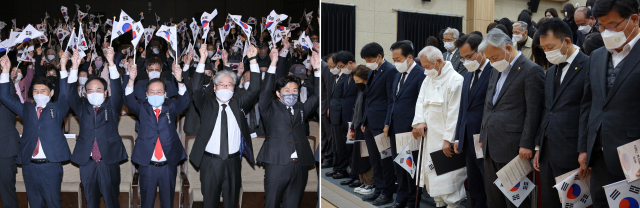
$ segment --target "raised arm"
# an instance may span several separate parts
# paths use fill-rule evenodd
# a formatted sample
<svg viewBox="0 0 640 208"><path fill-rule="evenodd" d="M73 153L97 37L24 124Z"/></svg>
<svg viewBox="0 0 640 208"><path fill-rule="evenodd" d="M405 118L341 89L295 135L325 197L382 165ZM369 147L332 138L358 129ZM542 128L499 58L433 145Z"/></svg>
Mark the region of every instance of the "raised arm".
<svg viewBox="0 0 640 208"><path fill-rule="evenodd" d="M110 93L110 99L111 104L115 107L122 106L123 100L123 94L122 83L120 79L120 75L118 71L114 61L113 62L114 56L114 49L111 47L109 47L105 54L108 64L108 74L110 81L108 79L108 83L110 90L109 95ZM132 62L127 68L135 71L136 67L136 64Z"/></svg>
<svg viewBox="0 0 640 208"><path fill-rule="evenodd" d="M191 85L192 93L194 104L198 110L202 110L206 101L206 97L204 93L203 84L204 81L203 78L205 63L207 55L206 44L202 44L199 50L200 55L200 59L194 75L191 81Z"/></svg>
<svg viewBox="0 0 640 208"><path fill-rule="evenodd" d="M268 70L264 80L264 85L261 93L260 94L259 101L260 111L261 115L266 115L270 109L272 101L273 101L275 92L274 93L275 87L275 79L276 65L278 62L278 50L275 48L273 48L269 55L271 59L271 63Z"/></svg>
<svg viewBox="0 0 640 208"><path fill-rule="evenodd" d="M60 73L59 86L59 92L55 92L53 93L58 93L58 100L56 101L57 107L57 113L60 117L64 117L67 113L69 108L69 105L67 101L68 95L68 91L69 85L67 80L68 76L68 69L62 69L62 67ZM78 67L81 59L79 54L77 50L73 53L72 64L72 68L77 70ZM73 63L74 59L77 63Z"/></svg>
<svg viewBox="0 0 640 208"><path fill-rule="evenodd" d="M314 91L314 94L313 94L308 98L304 104L305 114L305 118L309 116L311 114L315 112L316 111L313 110L318 108L320 103L320 96L319 98L320 92L320 86L317 85L313 87ZM317 52L313 51L311 59L311 64L313 68L314 78L314 83L320 83L321 72L320 69L320 58Z"/></svg>
<svg viewBox="0 0 640 208"><path fill-rule="evenodd" d="M134 81L137 75L137 71L134 67L130 67L132 68L129 68L128 83L124 91L124 98L123 102L130 112L131 111L134 115L139 115L140 110L140 106L136 100L134 92ZM111 65L111 63L108 64Z"/></svg>
<svg viewBox="0 0 640 208"><path fill-rule="evenodd" d="M69 84L66 101L67 103L75 113L79 115L82 109L83 100L80 96L77 89L78 71L77 64L80 62L77 60L75 60L75 55L72 59L72 68L69 73L69 76L67 82ZM68 53L63 53L60 63L61 63L61 71L66 71L66 65L68 58Z"/></svg>
<svg viewBox="0 0 640 208"><path fill-rule="evenodd" d="M23 117L23 106L19 99L15 96L11 96L10 72L11 63L7 54L0 59L0 67L2 68L2 72L0 75L0 101L8 108L18 116Z"/></svg>
<svg viewBox="0 0 640 208"><path fill-rule="evenodd" d="M186 86L181 82L179 82L178 85L179 90L178 91L178 96L177 101L175 104L174 108L178 114L186 109L189 105L189 94L185 92L187 92ZM172 66L173 73L175 78L175 80L182 80L182 70L178 64L177 65L177 61L174 61L174 63Z"/></svg>
<svg viewBox="0 0 640 208"><path fill-rule="evenodd" d="M242 97L238 98L240 105L244 110L246 112L250 112L255 103L258 98L260 93L261 83L261 75L257 61L255 58L257 53L257 49L252 45L250 45L247 52L247 56L249 60L250 66L250 83L249 88L245 94Z"/></svg>

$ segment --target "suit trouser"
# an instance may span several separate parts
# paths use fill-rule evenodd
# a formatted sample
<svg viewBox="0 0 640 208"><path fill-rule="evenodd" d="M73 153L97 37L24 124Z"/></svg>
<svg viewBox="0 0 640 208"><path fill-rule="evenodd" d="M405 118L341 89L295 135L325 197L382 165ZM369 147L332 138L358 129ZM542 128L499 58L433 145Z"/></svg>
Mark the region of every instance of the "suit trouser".
<svg viewBox="0 0 640 208"><path fill-rule="evenodd" d="M398 185L397 190L396 203L403 204L412 207L415 205L416 195L416 179L411 177L411 175L403 168L395 162L393 162L393 165ZM391 145L392 153L392 158L394 158L398 155L397 150L400 150L405 147L396 147L395 134L390 133L389 137ZM413 158L418 158L418 151L412 151Z"/></svg>
<svg viewBox="0 0 640 208"><path fill-rule="evenodd" d="M616 182L620 181L625 179L624 175L620 176L615 175L609 171L602 151L597 151L593 150L591 158L591 163L590 167L592 167L590 184L590 191L592 198L594 208L609 207L607 200L607 196L603 187L604 186Z"/></svg>
<svg viewBox="0 0 640 208"><path fill-rule="evenodd" d="M202 192L204 199L204 207L212 207L216 208L219 207L221 194L224 199L223 204L225 208L233 208L238 207L239 202L240 188L242 183L241 172L242 165L241 163L242 159L241 156L230 157L225 160L216 155L213 156L205 154L202 159L200 174L200 178L202 186Z"/></svg>
<svg viewBox="0 0 640 208"><path fill-rule="evenodd" d="M84 194L87 201L87 205L89 208L96 207L100 207L100 198L103 197L106 207L112 207L119 208L119 204L118 197L120 193L119 188L121 180L120 171L120 163L107 164L103 161L96 162L92 160L89 160L86 165L80 166L80 175L83 187L84 187Z"/></svg>
<svg viewBox="0 0 640 208"><path fill-rule="evenodd" d="M2 199L2 206L5 208L17 208L18 204L16 192L16 176L17 172L16 157L3 158L0 158L0 199Z"/></svg>
<svg viewBox="0 0 640 208"><path fill-rule="evenodd" d="M32 208L44 208L45 206L49 208L62 208L61 199L61 186L63 171L61 163L45 163L39 164L29 163L27 164L23 164L23 174L29 205Z"/></svg>
<svg viewBox="0 0 640 208"><path fill-rule="evenodd" d="M484 158L477 159L473 139L465 136L464 152L461 154L466 154L467 180L469 195L470 200L471 198L471 208L487 208L487 197L485 191L485 184L484 179L485 175L484 170Z"/></svg>
<svg viewBox="0 0 640 208"><path fill-rule="evenodd" d="M364 136L367 147L369 154L369 159L374 171L374 176L376 187L374 194L382 194L386 196L392 196L395 191L396 193L395 181L396 183L396 177L395 172L393 166L393 157L389 157L382 159L374 138L371 128L365 128Z"/></svg>
<svg viewBox="0 0 640 208"><path fill-rule="evenodd" d="M488 207L514 208L516 207L501 191L493 182L497 179L497 171L503 168L508 163L500 163L493 161L490 155L488 147L484 156L485 181L485 186L487 197ZM519 207L524 208L530 208L531 206L530 198L528 195Z"/></svg>
<svg viewBox="0 0 640 208"><path fill-rule="evenodd" d="M140 174L139 179L141 202L142 208L153 208L154 206L157 190L155 189L159 188L159 196L162 208L168 208L173 207L176 178L177 170L177 166L173 166L168 164L157 168L155 165L139 166L139 170Z"/></svg>
<svg viewBox="0 0 640 208"><path fill-rule="evenodd" d="M330 118L325 114L321 115L322 119L321 120L322 124L321 135L321 145L322 145L321 149L322 163L327 162L328 164L332 164L333 156L333 139L334 141L333 134L333 127L331 123L330 122Z"/></svg>
<svg viewBox="0 0 640 208"><path fill-rule="evenodd" d="M342 124L338 125L333 125L334 145L334 151L333 166L334 164L333 170L341 172L346 171L349 164L351 153L350 155L346 143L346 137L348 129L348 124Z"/></svg>
<svg viewBox="0 0 640 208"><path fill-rule="evenodd" d="M264 185L265 193L265 208L273 208L280 207L281 202L284 208L295 208L299 207L302 199L308 178L309 166L302 166L295 162L292 161L285 165L266 164L265 169L265 181Z"/></svg>
<svg viewBox="0 0 640 208"><path fill-rule="evenodd" d="M543 143L542 151L539 158L541 186L542 202L542 206L551 208L554 207L563 207L559 197L557 189L552 187L556 185L555 178L566 173L574 170L580 167L577 158L569 158L575 160L575 165L570 167L562 166L555 165L551 160L551 154L548 147L549 140L546 136L545 138L548 141Z"/></svg>

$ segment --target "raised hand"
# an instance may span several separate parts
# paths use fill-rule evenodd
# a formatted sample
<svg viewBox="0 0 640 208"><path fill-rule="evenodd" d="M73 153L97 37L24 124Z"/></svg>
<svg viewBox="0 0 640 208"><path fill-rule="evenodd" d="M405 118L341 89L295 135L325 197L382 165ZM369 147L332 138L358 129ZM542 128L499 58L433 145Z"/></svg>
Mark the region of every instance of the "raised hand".
<svg viewBox="0 0 640 208"><path fill-rule="evenodd" d="M259 51L254 47L256 46L251 45L248 47L247 54L247 58L252 58L256 56L257 55L257 51Z"/></svg>
<svg viewBox="0 0 640 208"><path fill-rule="evenodd" d="M77 50L73 53L72 57L71 62L72 60L72 70L77 70L81 60L80 56L78 51Z"/></svg>
<svg viewBox="0 0 640 208"><path fill-rule="evenodd" d="M243 73L245 68L244 67L244 63L239 63L238 65L237 74L239 78Z"/></svg>
<svg viewBox="0 0 640 208"><path fill-rule="evenodd" d="M67 71L66 70L66 66L69 59L69 57L68 53L64 52L63 52L61 57L60 58L60 66L61 70Z"/></svg>
<svg viewBox="0 0 640 208"><path fill-rule="evenodd" d="M274 47L271 51L269 55L269 56L271 59L271 66L276 66L279 56L279 53L276 47Z"/></svg>
<svg viewBox="0 0 640 208"><path fill-rule="evenodd" d="M193 50L192 50L188 52L186 56L183 60L184 60L184 65L188 65L186 66L190 65L193 58L193 52L194 54Z"/></svg>
<svg viewBox="0 0 640 208"><path fill-rule="evenodd" d="M114 62L113 58L114 60L114 55L115 53L113 47L108 47L104 54L109 64L109 66L115 66Z"/></svg>
<svg viewBox="0 0 640 208"><path fill-rule="evenodd" d="M178 64L176 63L178 62L174 62L173 66L172 64L172 69L174 76L178 82L181 82L182 80L182 70Z"/></svg>
<svg viewBox="0 0 640 208"><path fill-rule="evenodd" d="M137 66L134 62L131 66L127 71L129 72L129 80L130 82L134 81L137 75Z"/></svg>
<svg viewBox="0 0 640 208"><path fill-rule="evenodd" d="M42 55L42 51L43 52L41 47L40 47L36 49L37 55Z"/></svg>
<svg viewBox="0 0 640 208"><path fill-rule="evenodd" d="M226 50L222 50L222 52L221 56L224 64L226 65L228 62L228 54Z"/></svg>
<svg viewBox="0 0 640 208"><path fill-rule="evenodd" d="M201 47L199 49L200 59L199 63L202 64L204 64L208 55L207 46L207 44L201 44Z"/></svg>
<svg viewBox="0 0 640 208"><path fill-rule="evenodd" d="M318 71L320 67L320 58L317 52L315 51L313 51L312 56L310 60L312 66L314 71Z"/></svg>
<svg viewBox="0 0 640 208"><path fill-rule="evenodd" d="M290 48L289 38L284 38L283 40L282 38L282 43L283 47L282 50L286 50Z"/></svg>
<svg viewBox="0 0 640 208"><path fill-rule="evenodd" d="M9 73L11 64L9 59L7 55L6 55L1 58L0 59L0 65L2 69L2 73Z"/></svg>

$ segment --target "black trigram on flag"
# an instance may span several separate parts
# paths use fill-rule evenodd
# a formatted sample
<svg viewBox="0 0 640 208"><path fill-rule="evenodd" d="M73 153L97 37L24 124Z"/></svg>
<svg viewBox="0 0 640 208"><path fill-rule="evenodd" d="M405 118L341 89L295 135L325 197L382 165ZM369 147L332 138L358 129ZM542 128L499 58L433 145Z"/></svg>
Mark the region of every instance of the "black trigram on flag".
<svg viewBox="0 0 640 208"><path fill-rule="evenodd" d="M561 188L562 191L566 191L569 185L570 184L568 184L565 182L563 182L563 184Z"/></svg>
<svg viewBox="0 0 640 208"><path fill-rule="evenodd" d="M26 35L31 36L32 34L32 32L30 31L25 31Z"/></svg>
<svg viewBox="0 0 640 208"><path fill-rule="evenodd" d="M118 36L119 36L123 34L121 31L117 31Z"/></svg>
<svg viewBox="0 0 640 208"><path fill-rule="evenodd" d="M582 198L581 197L580 202L585 203L587 203L587 199L590 197L588 195L584 194Z"/></svg>
<svg viewBox="0 0 640 208"><path fill-rule="evenodd" d="M621 194L617 189L615 190L611 193L609 197L613 199L614 200L618 199L616 198Z"/></svg>
<svg viewBox="0 0 640 208"><path fill-rule="evenodd" d="M411 154L410 150L408 150L404 153L408 154Z"/></svg>
<svg viewBox="0 0 640 208"><path fill-rule="evenodd" d="M631 186L629 189L629 191L634 193L637 194L640 192L640 188L632 185Z"/></svg>
<svg viewBox="0 0 640 208"><path fill-rule="evenodd" d="M572 203L566 203L564 207L565 208L573 208L574 204Z"/></svg>
<svg viewBox="0 0 640 208"><path fill-rule="evenodd" d="M434 169L434 165L433 164L429 164L429 169L432 170Z"/></svg>
<svg viewBox="0 0 640 208"><path fill-rule="evenodd" d="M129 17L127 16L123 16L123 18L121 18L125 21L128 21L129 19Z"/></svg>
<svg viewBox="0 0 640 208"><path fill-rule="evenodd" d="M512 201L516 201L516 200L520 199L520 198L519 194L516 194L512 196Z"/></svg>
<svg viewBox="0 0 640 208"><path fill-rule="evenodd" d="M580 179L579 175L575 175L574 180L580 180Z"/></svg>
<svg viewBox="0 0 640 208"><path fill-rule="evenodd" d="M523 190L527 190L528 188L528 182L523 182Z"/></svg>

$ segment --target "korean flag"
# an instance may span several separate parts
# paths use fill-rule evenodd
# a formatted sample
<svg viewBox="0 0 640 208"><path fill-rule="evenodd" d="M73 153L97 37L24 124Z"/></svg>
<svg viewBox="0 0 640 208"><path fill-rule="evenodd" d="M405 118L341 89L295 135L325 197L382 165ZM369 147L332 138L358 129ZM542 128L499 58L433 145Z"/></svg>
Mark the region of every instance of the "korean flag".
<svg viewBox="0 0 640 208"><path fill-rule="evenodd" d="M407 144L398 154L394 160L397 164L398 164L408 172L409 172L412 178L415 178L415 172L414 159L411 150L409 149L409 145Z"/></svg>
<svg viewBox="0 0 640 208"><path fill-rule="evenodd" d="M566 178L554 186L559 192L563 207L585 208L593 204L590 194L590 190L588 185L586 181L582 179L578 176L579 171L577 171Z"/></svg>
<svg viewBox="0 0 640 208"><path fill-rule="evenodd" d="M503 193L516 207L519 207L527 196L528 196L536 186L526 177L518 183L513 188L509 190L505 190L505 188L500 181L499 178L494 181L494 183Z"/></svg>
<svg viewBox="0 0 640 208"><path fill-rule="evenodd" d="M629 183L625 180L617 182L604 186L605 192L609 206L609 207L632 208L640 207L640 180Z"/></svg>

